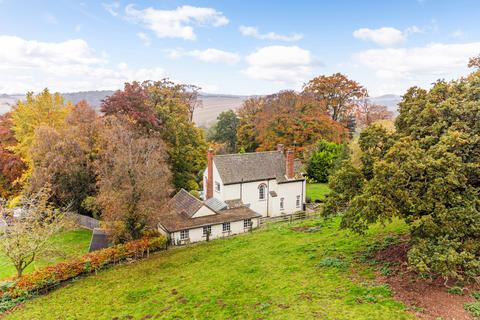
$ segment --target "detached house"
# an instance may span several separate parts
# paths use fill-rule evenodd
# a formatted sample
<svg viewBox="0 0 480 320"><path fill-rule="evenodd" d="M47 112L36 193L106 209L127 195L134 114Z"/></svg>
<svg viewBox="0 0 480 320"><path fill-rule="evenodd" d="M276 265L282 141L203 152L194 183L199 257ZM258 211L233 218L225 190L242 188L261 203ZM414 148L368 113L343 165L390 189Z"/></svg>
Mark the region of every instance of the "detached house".
<svg viewBox="0 0 480 320"><path fill-rule="evenodd" d="M278 145L277 151L237 154L215 155L209 150L207 169L204 174L203 184L206 191L206 199L215 198L225 202L234 202L243 204L264 217L273 217L292 213L303 210L306 197L306 180L302 173L302 166L300 161L295 160L293 150L288 150L284 154L283 145Z"/></svg>
<svg viewBox="0 0 480 320"><path fill-rule="evenodd" d="M214 239L245 232L258 227L260 217L272 217L294 213L304 209L306 180L301 171L301 163L295 160L293 151L289 150L284 154L283 147L279 146L277 151L221 155L214 155L211 149L208 153L208 161L203 180L203 185L205 193L205 200L201 201L182 189L163 207L159 225L160 232L167 236L173 245Z"/></svg>

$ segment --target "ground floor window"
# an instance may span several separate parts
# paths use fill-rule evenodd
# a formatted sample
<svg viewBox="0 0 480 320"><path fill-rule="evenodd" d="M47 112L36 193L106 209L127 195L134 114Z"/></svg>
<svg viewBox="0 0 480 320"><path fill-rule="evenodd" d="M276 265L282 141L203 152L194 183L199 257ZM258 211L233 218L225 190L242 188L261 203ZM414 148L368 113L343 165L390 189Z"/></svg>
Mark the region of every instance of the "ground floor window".
<svg viewBox="0 0 480 320"><path fill-rule="evenodd" d="M300 195L297 195L296 200L296 207L299 208L300 206Z"/></svg>
<svg viewBox="0 0 480 320"><path fill-rule="evenodd" d="M280 210L284 210L284 198L280 198Z"/></svg>
<svg viewBox="0 0 480 320"><path fill-rule="evenodd" d="M203 229L203 236L207 236L207 234L211 234L211 226L204 226Z"/></svg>
<svg viewBox="0 0 480 320"><path fill-rule="evenodd" d="M250 219L246 219L242 222L244 222L244 226L245 230L246 228L250 228L252 225L252 220Z"/></svg>
<svg viewBox="0 0 480 320"><path fill-rule="evenodd" d="M180 233L180 239L183 240L188 239L189 237L189 230L181 230Z"/></svg>
<svg viewBox="0 0 480 320"><path fill-rule="evenodd" d="M229 232L231 230L230 226L230 222L226 222L228 223L224 223L223 222L222 227L223 232Z"/></svg>

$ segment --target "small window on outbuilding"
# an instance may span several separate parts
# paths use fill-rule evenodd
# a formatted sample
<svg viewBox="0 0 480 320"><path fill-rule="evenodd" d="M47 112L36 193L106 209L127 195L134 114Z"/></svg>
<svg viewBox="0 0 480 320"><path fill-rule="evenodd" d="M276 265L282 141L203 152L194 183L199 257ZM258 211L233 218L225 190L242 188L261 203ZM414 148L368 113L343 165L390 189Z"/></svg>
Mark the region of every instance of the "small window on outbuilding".
<svg viewBox="0 0 480 320"><path fill-rule="evenodd" d="M220 183L215 181L215 190L216 192L220 192L220 187L221 189Z"/></svg>
<svg viewBox="0 0 480 320"><path fill-rule="evenodd" d="M189 238L189 230L181 230L180 233L180 238L181 240L185 240Z"/></svg>
<svg viewBox="0 0 480 320"><path fill-rule="evenodd" d="M300 206L300 195L297 195L296 200L296 207L299 208Z"/></svg>
<svg viewBox="0 0 480 320"><path fill-rule="evenodd" d="M230 222L227 222L222 224L222 228L223 232L230 232L231 229Z"/></svg>
<svg viewBox="0 0 480 320"><path fill-rule="evenodd" d="M207 234L211 234L211 226L204 226L203 229L203 236L207 236Z"/></svg>
<svg viewBox="0 0 480 320"><path fill-rule="evenodd" d="M280 210L284 210L284 198L282 198L284 197L280 198Z"/></svg>
<svg viewBox="0 0 480 320"><path fill-rule="evenodd" d="M244 229L250 228L252 225L252 220L250 219L246 219L242 222L244 222Z"/></svg>

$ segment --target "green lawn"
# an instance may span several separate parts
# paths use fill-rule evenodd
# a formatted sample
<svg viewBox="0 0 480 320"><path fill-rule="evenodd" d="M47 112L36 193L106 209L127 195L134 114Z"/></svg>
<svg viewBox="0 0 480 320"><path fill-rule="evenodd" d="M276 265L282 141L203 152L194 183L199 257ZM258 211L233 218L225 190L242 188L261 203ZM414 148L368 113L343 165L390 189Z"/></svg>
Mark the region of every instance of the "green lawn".
<svg viewBox="0 0 480 320"><path fill-rule="evenodd" d="M118 266L78 280L48 294L29 301L4 319L148 319L153 318L174 319L413 319L403 305L392 298L389 287L375 284L372 266L361 264L357 258L367 246L389 235L405 232L406 226L398 222L384 227L376 226L364 237L338 230L339 219L324 221L319 218L292 224L284 223L270 225L267 229L256 230L252 233L190 246L170 249L166 252L159 252L142 261Z"/></svg>
<svg viewBox="0 0 480 320"><path fill-rule="evenodd" d="M26 273L31 272L39 268L65 260L71 257L84 254L88 252L88 249L91 238L91 231L83 229L64 232L53 237L52 237L51 241L53 244L52 250L32 264L26 269ZM7 257L3 256L0 252L0 279L16 275L15 269L11 264Z"/></svg>
<svg viewBox="0 0 480 320"><path fill-rule="evenodd" d="M330 190L327 183L311 183L306 186L307 197L310 197L311 201L313 202L318 199L319 200L324 200L326 195L331 192L330 191Z"/></svg>

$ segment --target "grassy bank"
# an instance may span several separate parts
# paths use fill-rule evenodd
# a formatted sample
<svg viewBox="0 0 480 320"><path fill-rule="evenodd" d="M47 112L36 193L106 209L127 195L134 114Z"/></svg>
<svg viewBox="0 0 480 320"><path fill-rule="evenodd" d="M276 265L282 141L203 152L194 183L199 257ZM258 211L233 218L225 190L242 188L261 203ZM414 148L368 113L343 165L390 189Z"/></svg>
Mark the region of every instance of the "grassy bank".
<svg viewBox="0 0 480 320"><path fill-rule="evenodd" d="M83 229L64 232L53 237L52 237L51 241L53 245L52 249L47 254L40 257L26 269L26 273L32 272L33 270L65 260L71 257L84 254L88 252L88 249L91 238L91 231ZM7 257L0 254L0 279L16 275L15 269Z"/></svg>
<svg viewBox="0 0 480 320"><path fill-rule="evenodd" d="M368 265L357 262L358 253L374 242L388 235L405 232L405 225L397 223L384 227L375 227L364 237L338 230L339 220L324 221L319 218L293 224L275 224L266 229L254 231L253 233L186 247L175 248L154 255L146 260L126 265L122 265L76 281L49 294L30 301L4 318L9 319L146 319L152 317L171 319L220 319L231 318L254 319L410 319L403 306L392 298L390 288L375 284L373 270Z"/></svg>
<svg viewBox="0 0 480 320"><path fill-rule="evenodd" d="M330 190L327 183L311 183L306 186L307 197L311 197L310 198L313 203L316 200L324 200L326 195L331 192L330 191Z"/></svg>

